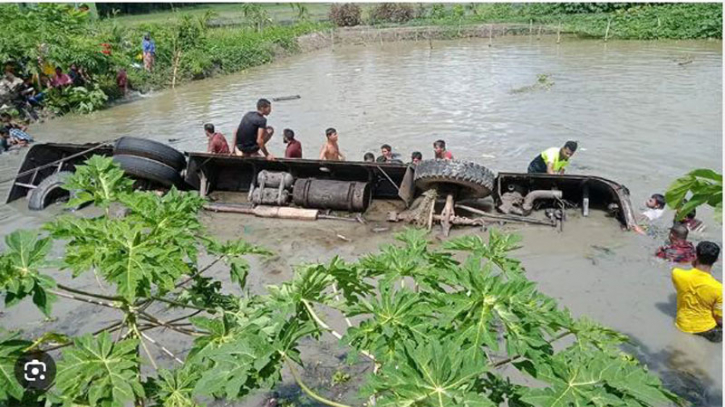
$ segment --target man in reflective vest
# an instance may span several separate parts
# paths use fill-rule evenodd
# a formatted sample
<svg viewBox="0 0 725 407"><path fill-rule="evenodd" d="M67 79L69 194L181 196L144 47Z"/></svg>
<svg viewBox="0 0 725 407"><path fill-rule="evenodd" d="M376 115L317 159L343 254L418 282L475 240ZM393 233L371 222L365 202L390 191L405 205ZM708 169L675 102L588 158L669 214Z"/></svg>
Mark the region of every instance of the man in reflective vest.
<svg viewBox="0 0 725 407"><path fill-rule="evenodd" d="M564 169L568 164L571 157L577 149L577 142L573 141L567 141L561 149L554 147L547 149L533 159L529 165L528 169L528 173L564 174Z"/></svg>

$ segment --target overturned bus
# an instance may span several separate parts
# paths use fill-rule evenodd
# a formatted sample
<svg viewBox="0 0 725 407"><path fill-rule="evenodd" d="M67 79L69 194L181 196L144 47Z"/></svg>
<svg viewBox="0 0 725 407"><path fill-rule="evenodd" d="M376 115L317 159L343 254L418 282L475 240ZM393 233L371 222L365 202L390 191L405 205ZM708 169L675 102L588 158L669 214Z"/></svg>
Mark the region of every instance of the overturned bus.
<svg viewBox="0 0 725 407"><path fill-rule="evenodd" d="M31 147L15 177L7 180L13 182L6 202L27 199L30 210L41 210L55 202L67 199L69 192L60 187L66 178L94 154L112 157L140 189L167 189L173 187L184 190L195 190L205 197L218 192L241 193L248 206L228 205L219 202L207 204L206 209L244 213L272 213L276 217L314 218L322 211L336 211L364 214L373 200L391 200L400 202L403 211L388 215L390 221L406 221L424 224L440 223L445 233L454 225L484 225L487 221L504 222L523 222L556 226L564 221L568 210L581 210L584 217L592 210L604 210L627 230L636 225L627 187L597 176L512 173L495 173L479 164L467 161L426 160L414 165L390 163L279 159L270 161L260 157L245 158L231 155L218 155L194 152L182 153L162 143L144 139L125 137L110 143L88 144L39 144ZM460 216L461 212L469 213L469 217ZM536 212L545 216L532 217Z"/></svg>

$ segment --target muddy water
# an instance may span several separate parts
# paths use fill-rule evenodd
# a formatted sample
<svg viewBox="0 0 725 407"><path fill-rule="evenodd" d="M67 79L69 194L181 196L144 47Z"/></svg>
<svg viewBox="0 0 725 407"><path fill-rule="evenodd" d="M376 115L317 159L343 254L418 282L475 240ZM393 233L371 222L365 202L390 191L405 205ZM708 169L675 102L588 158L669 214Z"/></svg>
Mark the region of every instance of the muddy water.
<svg viewBox="0 0 725 407"><path fill-rule="evenodd" d="M407 158L413 149L430 158L432 141L443 137L456 157L475 160L500 171L523 171L536 153L569 139L579 140L581 147L572 160L571 172L605 176L628 186L637 205L653 192L662 192L672 179L698 166L722 170L722 43L713 41L603 42L566 39L558 46L553 38L510 37L493 42L473 40L428 43L420 42L335 48L302 55L239 74L190 84L173 91L159 92L90 116L69 116L32 127L33 136L42 141L89 142L131 135L166 141L177 138L176 147L190 151L205 149L202 122L213 122L229 138L243 113L252 109L256 98L300 94L300 100L275 103L268 122L279 130L272 142L272 152L280 156L284 150L279 131L288 126L296 131L306 157L317 155L327 127L337 127L343 152L353 160L387 142ZM650 256L663 238L622 233L616 224L595 212L588 220L573 215L562 233L535 227L514 228L524 236L524 246L519 252L531 278L576 315L587 315L631 336L631 350L673 388L699 405L716 405L722 402L722 348L677 331L673 325L674 297L668 266ZM310 224L260 221L229 215L204 216L212 232L223 237L244 237L274 249L280 257L254 264L251 282L256 288L290 278L292 264L328 259L336 253L350 259L392 239L390 233L372 234L376 221L366 226L334 223ZM90 319L92 309L65 303L58 311L59 320L45 325L73 333L92 331L113 316L104 313ZM0 207L0 228L2 235L19 228L32 228L53 217L58 212L29 213L22 202ZM320 370L329 373L345 349L330 341L322 348L305 345L306 360L319 361ZM21 306L2 317L2 325L41 330L27 321L40 319L32 307ZM721 244L722 228L713 221L711 211L703 209L700 215L709 227L693 240L711 239ZM0 172L15 173L23 155L0 155ZM538 75L547 74L554 84L548 90L534 87ZM178 337L168 339L182 352L186 345ZM355 394L344 387L328 394ZM73 284L95 286L93 278ZM282 393L294 393L290 386L282 386ZM714 273L722 281L721 266ZM344 323L333 319L341 330ZM1 185L3 197L8 185ZM353 371L365 370L360 364Z"/></svg>

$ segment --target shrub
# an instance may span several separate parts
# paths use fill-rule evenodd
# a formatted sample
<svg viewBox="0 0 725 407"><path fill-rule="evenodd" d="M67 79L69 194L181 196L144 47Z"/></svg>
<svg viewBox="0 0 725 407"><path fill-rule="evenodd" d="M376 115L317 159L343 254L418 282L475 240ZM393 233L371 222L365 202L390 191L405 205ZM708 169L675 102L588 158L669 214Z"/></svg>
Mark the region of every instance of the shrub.
<svg viewBox="0 0 725 407"><path fill-rule="evenodd" d="M412 4L406 3L379 3L370 11L370 18L373 23L381 22L404 23L415 18L416 16L416 9Z"/></svg>
<svg viewBox="0 0 725 407"><path fill-rule="evenodd" d="M349 3L343 4L333 4L331 7L329 16L331 21L338 27L347 27L360 25L362 20L361 17L362 12L359 4Z"/></svg>

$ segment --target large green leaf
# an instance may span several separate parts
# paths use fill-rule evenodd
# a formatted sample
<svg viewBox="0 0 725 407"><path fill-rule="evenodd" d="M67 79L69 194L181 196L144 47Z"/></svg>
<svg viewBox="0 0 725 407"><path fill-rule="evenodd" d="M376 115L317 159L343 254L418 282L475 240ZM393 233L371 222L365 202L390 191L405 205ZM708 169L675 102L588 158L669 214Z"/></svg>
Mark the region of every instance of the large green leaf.
<svg viewBox="0 0 725 407"><path fill-rule="evenodd" d="M40 274L40 269L47 266L46 257L51 247L52 242L50 238L39 239L36 232L20 230L6 236L7 251L0 256L0 287L5 293L5 306L13 306L28 296L32 296L33 302L46 316L50 316L52 303L56 300L56 296L47 291L55 287L55 281L49 276Z"/></svg>
<svg viewBox="0 0 725 407"><path fill-rule="evenodd" d="M76 166L75 172L68 180L63 188L71 191L75 191L75 197L68 202L68 207L77 207L91 202L100 207L107 207L118 199L119 195L130 192L133 182L130 178L125 177L124 172L117 163L113 161L111 157L106 157L98 155L94 155L82 165Z"/></svg>
<svg viewBox="0 0 725 407"><path fill-rule="evenodd" d="M57 367L56 386L65 399L80 403L86 403L92 405L107 405L111 407L123 407L144 396L144 391L139 380L139 363L137 353L138 341L134 339L124 340L114 344L108 333L104 332L97 336L87 335L75 339L73 347L65 349L62 353L62 358Z"/></svg>
<svg viewBox="0 0 725 407"><path fill-rule="evenodd" d="M460 344L447 340L420 343L416 347L413 342L404 342L405 351L400 357L384 365L377 375L371 376L367 391L378 395L378 404L382 406L495 406L485 395L474 392L475 384L487 368L481 351L461 351Z"/></svg>
<svg viewBox="0 0 725 407"><path fill-rule="evenodd" d="M188 365L182 368L171 371L164 369L158 370L158 378L152 379L149 384L147 394L161 406L166 407L195 407L200 406L194 399L192 394L195 386L202 374L194 366Z"/></svg>
<svg viewBox="0 0 725 407"><path fill-rule="evenodd" d="M11 399L20 400L23 396L24 390L20 383L15 379L14 368L17 359L23 355L26 348L31 345L31 342L22 339L19 332L8 332L0 327L0 402L7 401Z"/></svg>

